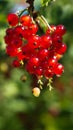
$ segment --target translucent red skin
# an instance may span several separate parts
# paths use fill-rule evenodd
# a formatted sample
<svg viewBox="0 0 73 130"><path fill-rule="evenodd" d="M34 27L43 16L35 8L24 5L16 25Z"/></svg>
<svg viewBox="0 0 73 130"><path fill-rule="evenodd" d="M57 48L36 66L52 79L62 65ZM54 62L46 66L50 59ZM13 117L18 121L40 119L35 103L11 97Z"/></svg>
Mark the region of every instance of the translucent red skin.
<svg viewBox="0 0 73 130"><path fill-rule="evenodd" d="M15 67L20 67L20 64L18 60L14 60L12 64L14 68Z"/></svg>
<svg viewBox="0 0 73 130"><path fill-rule="evenodd" d="M54 72L57 76L61 76L64 71L64 66L62 64L58 63L54 66Z"/></svg>
<svg viewBox="0 0 73 130"><path fill-rule="evenodd" d="M12 14L8 15L8 20L9 24L13 27L7 29L6 31L6 35L4 38L6 45L6 52L10 57L14 57L15 59L13 62L13 66L16 67L20 67L20 61L22 61L26 63L25 65L25 69L31 74L34 74L38 76L42 76L42 75L46 77L46 78L50 78L54 76L54 75L59 76L61 76L64 70L64 66L59 63L59 61L63 54L66 52L67 48L66 44L64 43L63 42L63 36L66 32L66 30L64 26L62 25L56 25L58 26L53 25L51 26L51 30L49 29L47 29L46 33L41 36L37 35L38 29L39 29L37 25L37 24L34 23L32 18L28 15L24 15L19 18L16 14ZM20 25L18 24L19 22L20 24Z"/></svg>
<svg viewBox="0 0 73 130"><path fill-rule="evenodd" d="M7 18L8 23L12 26L16 26L18 23L19 19L17 15L12 13L8 15Z"/></svg>
<svg viewBox="0 0 73 130"><path fill-rule="evenodd" d="M24 26L29 26L32 22L32 18L28 15L24 15L20 17L20 23Z"/></svg>

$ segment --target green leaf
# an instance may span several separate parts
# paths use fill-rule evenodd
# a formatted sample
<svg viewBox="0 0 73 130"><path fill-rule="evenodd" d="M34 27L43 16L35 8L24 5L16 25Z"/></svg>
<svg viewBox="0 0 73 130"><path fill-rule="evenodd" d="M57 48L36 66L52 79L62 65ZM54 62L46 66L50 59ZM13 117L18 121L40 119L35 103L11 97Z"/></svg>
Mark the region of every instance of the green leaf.
<svg viewBox="0 0 73 130"><path fill-rule="evenodd" d="M48 6L49 3L55 1L53 0L41 0L42 6Z"/></svg>

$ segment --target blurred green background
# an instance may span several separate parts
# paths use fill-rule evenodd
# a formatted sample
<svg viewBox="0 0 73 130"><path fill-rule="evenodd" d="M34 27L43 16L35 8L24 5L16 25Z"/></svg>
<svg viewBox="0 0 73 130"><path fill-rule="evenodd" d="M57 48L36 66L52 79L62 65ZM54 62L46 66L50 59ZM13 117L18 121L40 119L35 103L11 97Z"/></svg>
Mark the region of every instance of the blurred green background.
<svg viewBox="0 0 73 130"><path fill-rule="evenodd" d="M58 0L50 5L48 7L40 9L40 8L40 4L39 0L35 0L35 8L41 12L46 18L50 24L56 24L54 25L60 24L64 24L67 30L67 32L65 36L64 37L64 41L67 45L67 52L63 55L65 56L61 59L61 63L65 66L65 71L61 78L55 78L54 81L53 86L54 88L50 93L48 89L44 89L41 94L38 98L35 98L32 94L31 90L34 84L35 84L33 78L28 73L21 69L18 69L12 68L11 63L11 59L6 55L5 48L5 44L3 38L5 34L5 31L8 26L6 19L8 13L10 12L14 12L23 8L24 8L24 4L23 1L25 0L0 0L0 130L73 130L73 0ZM25 82L21 82L20 77L24 75L27 79Z"/></svg>

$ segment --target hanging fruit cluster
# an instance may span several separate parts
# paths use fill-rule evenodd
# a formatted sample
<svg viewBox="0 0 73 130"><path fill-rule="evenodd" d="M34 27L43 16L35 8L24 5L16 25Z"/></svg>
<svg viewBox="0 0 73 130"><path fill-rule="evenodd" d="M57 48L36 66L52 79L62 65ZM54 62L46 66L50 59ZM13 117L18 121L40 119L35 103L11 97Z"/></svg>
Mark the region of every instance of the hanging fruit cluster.
<svg viewBox="0 0 73 130"><path fill-rule="evenodd" d="M59 62L60 59L66 51L67 48L65 43L63 41L63 36L66 32L66 30L64 26L63 25L59 25L55 26L55 25L48 26L48 27L45 33L41 36L39 36L37 32L38 32L39 28L33 19L30 15L21 15L20 17L16 14L11 13L11 14L8 15L7 19L10 26L6 31L6 35L4 38L6 45L6 52L10 57L14 57L13 66L16 67L25 66L25 69L31 74L33 74L37 76L37 77L41 77L43 76L47 79L51 79L54 75L59 76L61 76L64 71L64 66L60 63ZM40 89L36 87L37 88L33 89L33 93L36 97L39 96L40 92ZM38 80L38 82L41 86L42 84L41 80ZM34 90L39 92L35 92L38 94L34 94Z"/></svg>

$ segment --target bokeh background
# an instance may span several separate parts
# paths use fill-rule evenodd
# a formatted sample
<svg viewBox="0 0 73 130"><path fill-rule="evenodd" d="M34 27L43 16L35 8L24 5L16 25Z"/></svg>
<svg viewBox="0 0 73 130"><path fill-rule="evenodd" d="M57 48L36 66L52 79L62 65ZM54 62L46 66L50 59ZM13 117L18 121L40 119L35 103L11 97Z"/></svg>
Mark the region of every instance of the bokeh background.
<svg viewBox="0 0 73 130"><path fill-rule="evenodd" d="M50 92L44 85L45 89L42 92L40 96L36 99L32 94L31 90L34 84L34 78L29 75L25 70L12 68L11 63L11 59L6 55L5 48L5 44L3 38L5 34L5 31L8 26L6 19L8 13L18 11L16 10L21 10L25 7L24 0L0 0L0 130L73 130L73 0L58 0L47 7L45 8L40 9L40 4L40 0L35 0L35 9L40 11L46 18L49 23L57 25L58 24L64 24L67 30L67 32L65 36L64 37L64 41L67 45L67 51L64 55L64 57L60 60L61 62L65 67L65 71L62 77L56 78L55 76L53 84L54 89ZM26 80L25 82L21 81L21 77L23 74Z"/></svg>

